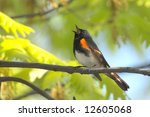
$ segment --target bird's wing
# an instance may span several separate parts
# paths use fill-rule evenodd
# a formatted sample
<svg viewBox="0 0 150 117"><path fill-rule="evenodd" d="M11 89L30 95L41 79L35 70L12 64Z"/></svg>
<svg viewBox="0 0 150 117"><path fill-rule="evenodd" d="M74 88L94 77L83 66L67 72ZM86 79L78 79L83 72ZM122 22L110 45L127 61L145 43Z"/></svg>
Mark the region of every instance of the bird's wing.
<svg viewBox="0 0 150 117"><path fill-rule="evenodd" d="M98 48L95 49L91 47L90 48L94 55L98 60L100 63L101 65L102 63L104 67L110 67L110 66L106 60L105 59L103 55Z"/></svg>
<svg viewBox="0 0 150 117"><path fill-rule="evenodd" d="M90 38L87 42L85 38L84 38L80 40L80 43L83 48L88 49L89 48L93 53L93 54L97 59L100 63L101 64L105 67L110 67L109 64L108 64L100 50L98 48L94 41L91 39Z"/></svg>

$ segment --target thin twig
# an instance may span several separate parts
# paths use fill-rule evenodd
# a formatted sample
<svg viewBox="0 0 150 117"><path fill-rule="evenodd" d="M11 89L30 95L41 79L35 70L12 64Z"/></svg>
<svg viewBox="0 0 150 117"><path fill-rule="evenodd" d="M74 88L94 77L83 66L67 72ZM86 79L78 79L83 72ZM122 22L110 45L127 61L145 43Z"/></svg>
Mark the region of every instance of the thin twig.
<svg viewBox="0 0 150 117"><path fill-rule="evenodd" d="M28 14L24 14L15 16L11 16L11 18L15 18L13 19L20 18L31 18L37 16L42 16L47 14L55 10L57 8L55 8L42 12L34 13ZM59 5L57 9L63 6L61 5Z"/></svg>
<svg viewBox="0 0 150 117"><path fill-rule="evenodd" d="M35 68L49 70L56 71L60 71L70 73L76 73L87 74L102 73L120 72L121 74L121 72L134 73L146 75L150 76L150 69L139 68L125 67L109 68L94 68L78 67L67 66L53 65L47 64L35 63L19 62L12 62L4 61L0 61L0 67L12 67L27 68Z"/></svg>
<svg viewBox="0 0 150 117"><path fill-rule="evenodd" d="M0 77L0 82L4 82L11 81L19 82L28 86L34 90L39 94L43 96L44 97L49 100L53 100L53 98L52 98L45 92L37 87L31 83L27 81L20 78L15 77L11 77L5 76L7 77Z"/></svg>
<svg viewBox="0 0 150 117"><path fill-rule="evenodd" d="M55 8L53 8L43 12L32 13L28 14L24 14L15 16L12 16L10 17L15 19L18 18L32 18L36 16L42 16L52 12L53 11L60 8L64 6L63 4L59 3L57 7ZM72 2L74 0L70 0L69 2L68 0L68 4Z"/></svg>

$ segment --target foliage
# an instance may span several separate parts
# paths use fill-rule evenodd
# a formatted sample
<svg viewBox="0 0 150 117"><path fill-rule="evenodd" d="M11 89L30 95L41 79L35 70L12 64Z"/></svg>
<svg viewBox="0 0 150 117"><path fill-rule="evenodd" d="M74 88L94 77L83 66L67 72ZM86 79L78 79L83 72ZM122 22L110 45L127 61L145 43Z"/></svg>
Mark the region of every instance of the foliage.
<svg viewBox="0 0 150 117"><path fill-rule="evenodd" d="M63 85L62 86L62 92L59 94L63 93L63 97L61 96L60 95L61 99L72 99L74 95L77 99L116 99L120 98L122 99L126 99L126 95L115 83L110 80L105 76L103 76L103 82L100 82L95 79L94 79L89 75L83 75L75 73L74 74L70 74L61 72L57 72L41 70L34 69L8 68L4 69L0 68L0 75L3 76L14 76L22 78L27 80L33 83L43 89L49 88L50 90L51 96L58 96L53 93L58 93L58 89L60 92L60 87L58 88L57 86L58 82ZM75 61L66 61L62 60L51 53L48 52L33 44L26 38L21 38L20 35L25 36L25 34L29 34L34 31L33 30L33 29L17 22L13 20L1 12L0 13L0 21L2 22L0 26L6 33L5 35L0 33L0 59L2 60L17 61L34 62L63 65L78 66L79 64ZM6 84L2 83L1 86L1 91L0 91L2 100L3 99L13 99L13 98L30 90L29 88L17 83ZM58 97L54 97L54 98L59 99ZM7 25L5 25L5 22L7 22ZM8 92L8 93L4 93L4 92ZM110 96L113 95L113 97Z"/></svg>
<svg viewBox="0 0 150 117"><path fill-rule="evenodd" d="M120 42L126 43L127 42L131 43L137 50L142 55L142 44L145 43L145 48L149 47L150 43L149 35L150 33L150 0L81 0L45 0L41 1L35 0L26 0L22 1L18 0L12 0L10 1L4 0L0 2L0 11L4 11L10 16L15 16L15 15L28 13L30 14L40 12L44 12L50 9L55 9L54 11L49 13L46 15L41 15L34 17L30 18L28 17L24 18L20 18L13 20L4 14L5 13L0 12L0 59L3 60L17 61L36 62L51 64L67 65L74 66L80 65L75 61L71 61L71 59L74 59L72 50L73 36L72 30L75 28L75 24L82 28L87 29L90 33L94 40L98 35L101 31L104 35L103 39L98 41L102 42L106 41L110 50L114 50L116 46L120 44ZM57 96L53 93L59 93L57 91L61 86L62 92L60 92L61 95L63 91L63 97L60 99L70 99L74 96L78 99L126 99L126 94L122 92L114 82L106 76L102 75L103 80L104 81L100 82L88 75L74 74L70 74L59 72L47 71L43 70L31 69L6 68L4 69L0 68L0 74L4 76L5 75L15 76L23 78L37 85L43 89L50 88L52 96ZM17 83L10 83L9 85L2 83L1 88L7 87L8 91L1 90L1 98L5 99L9 99L14 97L14 95L18 95L22 93L28 92L30 89ZM47 39L49 39L48 43L46 43L51 52L50 53L33 44L29 40L27 36L32 32L34 32L31 27L34 27L36 31L32 36L30 34L30 39L35 39L35 43L40 39L40 44ZM17 20L31 26L29 27L17 22ZM58 4L62 4L62 8L58 8ZM55 56L58 54L59 58Z"/></svg>
<svg viewBox="0 0 150 117"><path fill-rule="evenodd" d="M19 37L18 36L17 32L24 37L27 35L25 34L28 34L32 32L33 32L33 28L32 30L31 28L26 26L14 21L15 20L10 19L9 17L4 14L0 12L0 26L8 33L12 33L15 37Z"/></svg>
<svg viewBox="0 0 150 117"><path fill-rule="evenodd" d="M149 0L94 0L88 0L86 3L85 0L79 1L80 0L75 0L70 4L65 6L61 9L57 10L54 15L52 14L48 20L43 20L47 22L45 22L41 23L42 27L47 30L47 34L51 40L51 49L52 47L55 52L62 53L59 51L63 50L66 54L66 56L73 58L72 52L73 51L67 48L72 48L72 43L73 33L70 32L75 29L75 24L82 28L87 29L91 34L93 38L98 36L97 35L100 31L104 33L105 35L102 41L101 39L100 42L107 41L108 47L110 47L113 51L117 45L121 44L119 43L121 42L125 42L123 43L129 42L140 52L142 52L138 50L142 50L141 44L143 43L147 44L145 48L149 46L150 42L149 36L150 30L150 16L149 12L150 8L148 4L149 4ZM61 39L63 41L58 41Z"/></svg>

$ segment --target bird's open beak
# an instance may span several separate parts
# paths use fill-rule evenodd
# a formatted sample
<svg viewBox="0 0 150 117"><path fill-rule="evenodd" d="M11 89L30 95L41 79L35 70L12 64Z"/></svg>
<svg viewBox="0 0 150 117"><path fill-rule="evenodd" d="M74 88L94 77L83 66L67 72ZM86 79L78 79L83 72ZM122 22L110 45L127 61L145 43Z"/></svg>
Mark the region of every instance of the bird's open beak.
<svg viewBox="0 0 150 117"><path fill-rule="evenodd" d="M76 24L76 31L73 30L73 31L75 34L79 34L80 33L80 29Z"/></svg>
<svg viewBox="0 0 150 117"><path fill-rule="evenodd" d="M76 28L78 35L80 31L80 29L76 24Z"/></svg>

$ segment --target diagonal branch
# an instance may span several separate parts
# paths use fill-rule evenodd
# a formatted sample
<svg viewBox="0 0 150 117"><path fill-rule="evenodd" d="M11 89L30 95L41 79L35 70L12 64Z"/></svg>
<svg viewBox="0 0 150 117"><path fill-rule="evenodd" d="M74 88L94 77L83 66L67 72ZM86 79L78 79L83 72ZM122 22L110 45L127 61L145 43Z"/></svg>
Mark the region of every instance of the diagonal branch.
<svg viewBox="0 0 150 117"><path fill-rule="evenodd" d="M20 18L31 18L37 16L42 16L47 14L55 10L57 8L52 8L54 9L50 9L46 11L42 12L32 13L28 14L24 14L15 16L11 16L11 18L15 18L13 19ZM57 9L61 7L62 7L62 5L58 5L58 8Z"/></svg>
<svg viewBox="0 0 150 117"><path fill-rule="evenodd" d="M32 13L28 14L24 14L15 16L11 16L11 18L32 18L36 16L42 16L52 12L53 11L60 8L64 6L62 3L59 3L57 7L55 9L55 7L46 11L42 12ZM68 4L72 2L74 0L70 0L69 2L68 0Z"/></svg>
<svg viewBox="0 0 150 117"><path fill-rule="evenodd" d="M150 69L138 68L126 67L110 68L94 68L78 67L67 66L53 65L47 64L35 63L19 62L12 62L4 61L0 61L0 67L12 67L27 68L35 68L49 70L56 71L60 71L70 73L76 73L87 74L102 73L120 72L133 73L141 74L150 76Z"/></svg>
<svg viewBox="0 0 150 117"><path fill-rule="evenodd" d="M0 82L4 82L11 81L19 82L28 86L34 90L39 94L43 96L44 97L49 100L53 100L53 98L52 98L45 92L37 87L31 83L27 81L20 78L13 77L3 76L5 77L0 77Z"/></svg>

